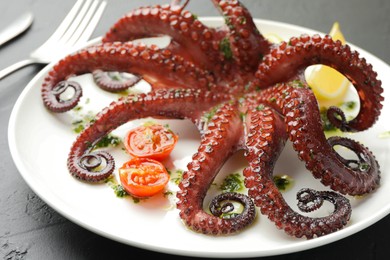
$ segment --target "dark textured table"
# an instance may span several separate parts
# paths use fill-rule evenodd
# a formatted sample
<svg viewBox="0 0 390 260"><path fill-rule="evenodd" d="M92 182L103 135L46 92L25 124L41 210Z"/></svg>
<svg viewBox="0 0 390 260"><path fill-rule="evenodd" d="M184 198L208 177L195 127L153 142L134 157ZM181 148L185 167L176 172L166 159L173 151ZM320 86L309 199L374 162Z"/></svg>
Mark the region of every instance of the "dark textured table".
<svg viewBox="0 0 390 260"><path fill-rule="evenodd" d="M17 170L10 155L7 138L8 120L14 104L23 89L43 66L33 65L23 69L0 81L0 243L0 258L5 259L100 259L131 257L139 254L143 256L168 256L172 259L184 259L184 256L171 256L128 246L95 234L67 220L48 206L30 189ZM390 38L390 0L351 0L347 1L333 0L293 0L289 1L279 0L247 0L243 3L249 8L254 17L290 23L324 32L328 32L334 21L339 21L346 39L350 42L364 49L390 64L390 53L388 49ZM0 47L0 69L26 57L33 50L47 39L63 18L75 1L45 0L15 0L9 1L1 0L0 5L0 28L4 27L23 11L30 10L34 13L35 19L32 28L12 42ZM265 259L387 259L390 253L390 215L370 227L351 236L324 246L300 252L264 258ZM92 38L103 35L112 24L128 10L140 6L164 1L116 0L108 0L108 7ZM199 16L219 15L208 0L192 0L188 8Z"/></svg>

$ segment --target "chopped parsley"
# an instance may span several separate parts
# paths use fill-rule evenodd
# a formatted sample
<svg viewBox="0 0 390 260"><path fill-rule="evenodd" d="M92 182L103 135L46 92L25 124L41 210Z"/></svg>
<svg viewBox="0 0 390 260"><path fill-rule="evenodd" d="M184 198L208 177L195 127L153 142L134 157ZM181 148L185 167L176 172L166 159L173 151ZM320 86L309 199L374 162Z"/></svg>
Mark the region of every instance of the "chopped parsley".
<svg viewBox="0 0 390 260"><path fill-rule="evenodd" d="M224 16L224 20L226 25L227 25L229 29L233 30L234 28L234 27L231 21L229 16Z"/></svg>
<svg viewBox="0 0 390 260"><path fill-rule="evenodd" d="M93 123L95 120L95 116L91 111L84 115L81 115L81 118L77 119L72 122L73 129L72 129L74 133L78 134L82 132L88 124ZM78 112L83 109L79 106L73 109L74 111Z"/></svg>
<svg viewBox="0 0 390 260"><path fill-rule="evenodd" d="M81 106L77 106L73 108L73 111L80 111L84 108Z"/></svg>
<svg viewBox="0 0 390 260"><path fill-rule="evenodd" d="M359 167L361 169L359 170L365 171L369 170L370 166L368 163L361 163Z"/></svg>
<svg viewBox="0 0 390 260"><path fill-rule="evenodd" d="M223 53L224 57L228 60L232 59L233 55L233 53L231 49L229 39L226 37L222 39L219 45L219 48L222 53Z"/></svg>
<svg viewBox="0 0 390 260"><path fill-rule="evenodd" d="M354 101L349 101L342 103L340 107L350 110L352 110L356 108L357 103Z"/></svg>
<svg viewBox="0 0 390 260"><path fill-rule="evenodd" d="M114 192L117 197L122 198L128 196L127 192L126 192L121 184L117 183L117 181L112 176L105 181L111 188L112 188Z"/></svg>
<svg viewBox="0 0 390 260"><path fill-rule="evenodd" d="M206 123L210 121L216 113L220 106L221 105L218 105L212 108L207 112L203 114L202 118Z"/></svg>
<svg viewBox="0 0 390 260"><path fill-rule="evenodd" d="M124 198L130 196L132 199L134 203L138 203L142 200L141 199L130 195L126 192L123 186L117 182L115 178L112 176L105 181L113 190L115 194L118 198ZM147 199L146 197L145 199Z"/></svg>
<svg viewBox="0 0 390 260"><path fill-rule="evenodd" d="M285 191L292 187L293 183L293 179L290 176L286 175L275 175L273 178L273 180L279 191Z"/></svg>
<svg viewBox="0 0 390 260"><path fill-rule="evenodd" d="M239 16L238 19L239 23L243 25L246 24L247 21L245 16Z"/></svg>
<svg viewBox="0 0 390 260"><path fill-rule="evenodd" d="M174 194L172 191L167 191L163 193L163 196L166 197L170 196Z"/></svg>
<svg viewBox="0 0 390 260"><path fill-rule="evenodd" d="M329 121L329 120L327 116L327 111L329 110L325 107L321 107L320 111L320 115L322 123L323 123L323 131L334 131L338 129Z"/></svg>
<svg viewBox="0 0 390 260"><path fill-rule="evenodd" d="M276 97L271 97L270 99L269 97L269 102L276 102L277 98L276 100Z"/></svg>
<svg viewBox="0 0 390 260"><path fill-rule="evenodd" d="M95 144L94 149L100 148L109 147L109 146L114 147L118 146L121 142L121 140L120 138L115 136L111 134L109 134L105 136Z"/></svg>
<svg viewBox="0 0 390 260"><path fill-rule="evenodd" d="M243 122L244 121L246 117L246 113L242 112L240 112L240 118Z"/></svg>
<svg viewBox="0 0 390 260"><path fill-rule="evenodd" d="M81 133L84 129L85 128L83 124L81 123L83 122L78 121L71 123L76 126L73 128L73 131L78 134L79 133Z"/></svg>
<svg viewBox="0 0 390 260"><path fill-rule="evenodd" d="M292 87L297 88L304 88L305 86L303 82L299 80L294 80L290 83L292 83Z"/></svg>
<svg viewBox="0 0 390 260"><path fill-rule="evenodd" d="M231 219L236 217L240 215L241 214L237 213L232 212L234 213L228 212L230 213L223 213L221 216L221 218L226 219Z"/></svg>
<svg viewBox="0 0 390 260"><path fill-rule="evenodd" d="M255 108L257 109L255 110L260 111L265 109L265 106L262 104L261 104Z"/></svg>
<svg viewBox="0 0 390 260"><path fill-rule="evenodd" d="M171 176L170 180L177 185L181 182L183 176L183 172L185 171L179 169L173 172L169 171L168 172Z"/></svg>
<svg viewBox="0 0 390 260"><path fill-rule="evenodd" d="M236 192L241 190L244 188L243 181L241 178L241 176L239 173L235 173L227 176L223 181L219 188L221 189L223 193L228 192Z"/></svg>

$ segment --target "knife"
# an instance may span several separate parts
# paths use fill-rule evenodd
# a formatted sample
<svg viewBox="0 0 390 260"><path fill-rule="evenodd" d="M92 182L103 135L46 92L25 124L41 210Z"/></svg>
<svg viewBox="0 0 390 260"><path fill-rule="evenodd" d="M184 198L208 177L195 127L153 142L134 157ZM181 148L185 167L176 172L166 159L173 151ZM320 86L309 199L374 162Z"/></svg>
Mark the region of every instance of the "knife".
<svg viewBox="0 0 390 260"><path fill-rule="evenodd" d="M4 44L6 42L12 39L29 28L32 23L33 19L33 17L32 13L28 12L26 12L4 29L0 31L0 46Z"/></svg>

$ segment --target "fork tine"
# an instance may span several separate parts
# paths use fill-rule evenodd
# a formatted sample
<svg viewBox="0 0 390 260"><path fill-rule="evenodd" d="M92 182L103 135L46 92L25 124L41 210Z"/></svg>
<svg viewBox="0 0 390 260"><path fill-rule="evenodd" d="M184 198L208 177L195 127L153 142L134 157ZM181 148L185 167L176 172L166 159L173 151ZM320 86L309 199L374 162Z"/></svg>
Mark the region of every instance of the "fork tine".
<svg viewBox="0 0 390 260"><path fill-rule="evenodd" d="M30 64L37 63L49 63L74 50L78 45L75 46L76 43L84 43L88 40L95 28L107 4L106 0L101 0L102 1L99 6L100 0L78 0L77 1L58 27L48 39L40 46L31 53L29 59L23 60L12 65L5 69L0 71L0 79L21 68Z"/></svg>
<svg viewBox="0 0 390 260"><path fill-rule="evenodd" d="M67 44L69 44L73 46L75 43L83 43L87 41L93 32L93 31L101 16L105 8L106 4L103 0L100 4L98 0L94 0L87 13L83 18L81 22L77 28L73 33L69 39L67 40Z"/></svg>
<svg viewBox="0 0 390 260"><path fill-rule="evenodd" d="M93 0L86 0L84 3L84 4L80 10L77 15L71 23L70 25L65 32L60 38L59 41L62 43L66 43L77 29L80 25L81 22L85 19L86 15L91 6L92 6L92 9L94 5L91 1Z"/></svg>
<svg viewBox="0 0 390 260"><path fill-rule="evenodd" d="M78 0L74 5L67 15L56 30L55 31L46 41L45 43L52 41L58 40L64 34L71 24L74 18L78 12L81 6L81 4L85 1L83 0Z"/></svg>
<svg viewBox="0 0 390 260"><path fill-rule="evenodd" d="M98 9L95 13L95 14L86 27L82 35L80 36L79 41L81 42L85 42L89 39L97 25L104 11L107 4L107 2L106 1L102 1Z"/></svg>

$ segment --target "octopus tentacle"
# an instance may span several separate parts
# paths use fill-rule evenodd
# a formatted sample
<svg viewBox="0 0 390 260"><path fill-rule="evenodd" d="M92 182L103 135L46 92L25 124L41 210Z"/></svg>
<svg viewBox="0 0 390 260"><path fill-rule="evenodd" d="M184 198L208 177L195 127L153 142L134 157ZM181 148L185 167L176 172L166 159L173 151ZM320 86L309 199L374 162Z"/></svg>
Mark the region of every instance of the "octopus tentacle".
<svg viewBox="0 0 390 260"><path fill-rule="evenodd" d="M109 30L102 39L102 42L114 42L118 41L123 42L144 38L158 36L171 33L176 35L177 33L170 25L170 20L174 20L175 17L181 13L181 10L177 4L173 2L173 5L163 5L145 6L134 9L119 19ZM171 15L175 15L174 17L170 18Z"/></svg>
<svg viewBox="0 0 390 260"><path fill-rule="evenodd" d="M348 131L348 129L347 120L345 115L341 108L334 106L330 106L327 110L327 117L330 123L337 128L343 131Z"/></svg>
<svg viewBox="0 0 390 260"><path fill-rule="evenodd" d="M210 203L209 208L210 212L215 216L219 217L223 217L224 214L227 214L233 212L235 208L234 204L230 201L234 201L244 205L244 209L242 213L239 214L244 215L248 215L254 214L255 208L254 209L255 206L251 198L246 195L240 193L230 192L227 192L220 194L213 198Z"/></svg>
<svg viewBox="0 0 390 260"><path fill-rule="evenodd" d="M370 187L370 182L368 182L368 187L363 188L360 193L365 193L372 189L377 187L380 183L380 174L379 165L374 156L368 149L359 143L351 139L334 136L328 139L328 143L333 147L337 145L347 148L355 153L357 159L346 159L342 157L337 153L336 155L343 164L348 168L353 169L361 175L375 176L374 179L375 183L375 187ZM363 181L358 186L363 186L367 182ZM359 192L355 192L358 194Z"/></svg>
<svg viewBox="0 0 390 260"><path fill-rule="evenodd" d="M157 5L138 8L132 11L118 21L106 34L101 41L106 42L112 42L119 41L124 42L142 38L162 36L170 36L171 42L166 48L176 54L186 58L199 66L214 70L213 66L217 65L220 60L221 55L219 51L219 43L221 36L212 28L206 26L196 18L193 14L186 10L181 10L186 6L172 5L165 5L161 6Z"/></svg>
<svg viewBox="0 0 390 260"><path fill-rule="evenodd" d="M50 110L54 112L59 113L67 111L71 109L77 105L82 95L82 89L79 83L75 81L61 81L52 88L50 92L48 92L43 96L45 104L50 104ZM71 88L73 94L71 98L62 96Z"/></svg>
<svg viewBox="0 0 390 260"><path fill-rule="evenodd" d="M115 102L113 102L96 116L94 122L81 132L73 144L68 157L68 168L70 173L77 178L87 181L100 181L105 179L113 172L114 168L113 158L104 152L92 152L94 144L109 133L120 126L131 120L149 117L184 119L188 119L195 123L198 123L203 112L209 109L222 101L229 100L230 96L222 93L219 95L211 95L210 92L198 90L158 90L146 94L130 95ZM89 159L98 160L97 157L103 157L102 164L98 163L91 166L87 166ZM95 170L98 166L102 168L100 171Z"/></svg>
<svg viewBox="0 0 390 260"><path fill-rule="evenodd" d="M306 168L311 171L316 178L320 178L323 184L329 186L334 190L344 194L355 195L361 195L372 192L379 186L380 180L380 172L378 164L373 154L359 143L342 139L336 139L342 145L350 148L358 154L363 153L365 166L363 170L346 163L342 158L332 147L337 144L327 140L323 131L318 105L315 97L311 90L305 87L294 87L287 84L281 84L265 90L256 98L256 102L265 103L279 110L285 117L286 131L290 133L289 138L293 144L293 148L298 152L298 157L306 163ZM297 85L304 86L302 83Z"/></svg>
<svg viewBox="0 0 390 260"><path fill-rule="evenodd" d="M319 192L309 189L303 189L297 194L298 204L300 208L306 212L314 210L321 206L324 199L330 202L334 205L334 211L328 216L314 218L314 217L305 216L294 211L286 202L274 183L272 178L274 166L284 146L287 137L283 120L276 112L269 107L265 106L262 110L253 110L248 114L251 118L249 125L251 129L251 137L247 139L247 147L246 156L249 162L249 167L244 169L245 184L248 189L249 196L253 198L255 203L260 209L262 214L267 215L270 220L274 222L279 229L283 229L288 234L296 237L300 237L304 236L309 239L315 236L322 236L340 229L344 227L350 218L351 208L349 201L344 197L334 192L327 191Z"/></svg>
<svg viewBox="0 0 390 260"><path fill-rule="evenodd" d="M105 72L99 69L92 72L92 75L95 82L100 88L106 91L113 92L120 92L125 90L133 86L139 82L142 78L138 76L131 74L120 72Z"/></svg>
<svg viewBox="0 0 390 260"><path fill-rule="evenodd" d="M342 45L340 41L333 41L330 36L320 37L318 34L311 37L306 34L298 38L294 37L290 39L289 43L284 42L270 52L264 59L256 73L257 80L256 85L263 88L274 84L278 82L284 82L294 78L304 78L304 71L308 66L318 64L323 64L334 68L346 76L355 87L360 100L360 109L358 115L350 121L338 124L343 131L360 131L365 130L372 126L377 120L381 111L383 98L382 93L381 81L377 79L377 73L373 71L372 66L366 62L365 58L360 58L358 52L352 51L348 45ZM335 117L333 121L337 120Z"/></svg>
<svg viewBox="0 0 390 260"><path fill-rule="evenodd" d="M253 21L252 17L246 7L242 5L239 1L235 1L213 0L213 3L224 17L227 28L228 34L227 36L231 46L232 53L232 57L237 63L241 67L248 71L254 72L257 69L259 62L266 53L268 53L271 45L270 42L261 35Z"/></svg>
<svg viewBox="0 0 390 260"><path fill-rule="evenodd" d="M203 136L197 153L193 156L192 160L188 165L188 170L183 174L183 178L179 186L180 190L177 193L178 202L177 207L180 211L180 216L188 227L197 232L214 235L228 234L238 232L253 222L255 215L255 209L253 203L250 199L240 199L243 195L239 195L235 193L230 193L214 199L211 206L213 209L215 203L219 202L221 198L238 201L245 203L244 210L241 214L227 219L207 213L203 208L204 199L209 188L224 163L237 149L236 144L242 136L242 123L237 109L237 104L226 104L219 108L208 126L208 130ZM211 210L218 215L218 210Z"/></svg>
<svg viewBox="0 0 390 260"><path fill-rule="evenodd" d="M63 112L71 109L76 105L81 95L81 90L76 91L76 94L67 103L59 101L53 97L53 89L56 90L56 84L66 79L70 76L79 75L97 70L126 72L142 76L143 79L150 83L155 88L161 88L164 86L172 86L185 89L190 87L195 88L204 89L208 87L213 78L209 73L197 67L192 63L185 61L180 57L166 50L162 50L154 46L147 47L143 44L137 45L130 42L126 43L105 43L89 47L74 54L69 55L54 66L45 80L42 86L41 93L44 104L48 109L57 112ZM159 67L158 71L155 67Z"/></svg>
<svg viewBox="0 0 390 260"><path fill-rule="evenodd" d="M68 161L68 167L72 175L77 178L82 180L91 181L98 181L106 179L111 175L115 167L115 163L114 159L111 154L104 151L92 151L93 145L89 145L85 142L85 146L81 145L77 148L84 151L84 153L78 157L73 157L72 160L74 161ZM73 153L77 153L76 151Z"/></svg>

